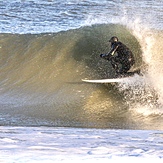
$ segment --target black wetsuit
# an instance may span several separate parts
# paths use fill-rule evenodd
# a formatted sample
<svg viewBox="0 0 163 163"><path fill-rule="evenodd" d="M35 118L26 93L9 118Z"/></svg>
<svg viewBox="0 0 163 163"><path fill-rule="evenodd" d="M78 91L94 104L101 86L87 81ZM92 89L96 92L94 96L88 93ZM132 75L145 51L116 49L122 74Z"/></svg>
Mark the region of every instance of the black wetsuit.
<svg viewBox="0 0 163 163"><path fill-rule="evenodd" d="M118 41L116 42L111 43L111 49L109 53L105 54L101 54L100 56L105 59L111 61L111 63L113 67L116 71L118 73L122 74L127 73L127 72L135 62L134 57L132 53L128 47L122 43ZM119 66L121 63L121 68L119 68ZM117 55L114 54L117 53Z"/></svg>

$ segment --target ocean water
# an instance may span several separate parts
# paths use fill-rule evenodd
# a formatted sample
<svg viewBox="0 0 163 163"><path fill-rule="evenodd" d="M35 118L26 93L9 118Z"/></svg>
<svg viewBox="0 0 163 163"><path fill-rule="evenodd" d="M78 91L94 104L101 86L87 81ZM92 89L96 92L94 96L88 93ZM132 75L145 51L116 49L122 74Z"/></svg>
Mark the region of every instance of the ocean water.
<svg viewBox="0 0 163 163"><path fill-rule="evenodd" d="M80 156L84 156L84 161L95 160L100 160L129 159L134 156L134 159L148 159L152 155L154 160L162 160L161 152L163 121L163 65L162 61L163 15L163 2L160 0L124 0L23 0L10 0L0 1L0 116L0 142L2 145L0 149L1 154L0 161L9 162L28 162L41 160L41 153L45 153L44 162L54 152L58 157L49 158L52 161L82 160ZM132 79L125 82L113 84L91 84L83 83L81 79L98 79L114 77L115 73L110 63L104 60L100 59L99 54L109 52L108 38L115 35L132 50L137 62L132 69L140 67L144 76L135 75ZM22 137L24 137L24 153L19 158L18 153L23 150L21 147ZM67 143L68 138L73 139L73 135L76 139L74 147L72 142ZM10 160L8 158L14 150L15 154ZM115 132L122 136L115 135L115 139L112 138ZM38 154L30 155L34 150ZM99 137L104 137L101 144ZM63 144L58 140L60 137L63 141ZM96 142L96 147L92 146L93 142ZM92 131L92 136L86 134ZM132 154L133 148L137 154ZM151 141L155 142L154 149ZM35 143L40 141L40 146ZM79 150L78 155L74 150ZM150 139L150 145L146 143ZM70 149L70 153L64 151ZM79 136L83 134L82 140ZM157 143L156 142L159 134L159 139ZM119 142L120 137L124 138ZM31 133L32 138L28 138ZM50 144L52 140L55 144ZM71 157L67 156L71 153Z"/></svg>

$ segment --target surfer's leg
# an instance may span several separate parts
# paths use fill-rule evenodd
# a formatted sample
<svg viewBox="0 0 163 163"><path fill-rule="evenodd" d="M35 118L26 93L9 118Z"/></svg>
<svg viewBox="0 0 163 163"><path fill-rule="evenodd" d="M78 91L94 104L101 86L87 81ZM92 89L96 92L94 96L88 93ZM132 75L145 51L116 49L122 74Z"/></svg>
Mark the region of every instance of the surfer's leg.
<svg viewBox="0 0 163 163"><path fill-rule="evenodd" d="M125 63L124 65L123 63L119 73L124 74L128 72L130 70L131 66L132 65L128 64Z"/></svg>
<svg viewBox="0 0 163 163"><path fill-rule="evenodd" d="M118 74L119 71L119 66L118 62L116 62L115 58L112 58L111 61L112 66Z"/></svg>

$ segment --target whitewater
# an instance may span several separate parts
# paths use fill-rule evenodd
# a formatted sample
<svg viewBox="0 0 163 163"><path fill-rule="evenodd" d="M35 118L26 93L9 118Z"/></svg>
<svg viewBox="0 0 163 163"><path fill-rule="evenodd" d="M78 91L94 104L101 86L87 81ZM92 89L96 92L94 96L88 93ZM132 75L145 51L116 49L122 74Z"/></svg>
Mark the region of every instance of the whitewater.
<svg viewBox="0 0 163 163"><path fill-rule="evenodd" d="M148 0L138 1L88 0L59 0L9 0L0 2L0 113L0 162L40 162L92 161L97 162L102 161L106 162L111 161L145 161L152 160L158 162L162 162L162 145L163 141L162 137L163 107L163 71L162 54L163 48L162 44L163 32L162 18L163 14L163 2L156 0L146 1ZM114 35L116 36L131 49L136 59L133 69L140 68L143 76L136 75L130 80L114 84L93 84L83 83L81 79L99 79L115 77L115 72L110 63L99 58L100 53L107 53L110 49L108 41Z"/></svg>

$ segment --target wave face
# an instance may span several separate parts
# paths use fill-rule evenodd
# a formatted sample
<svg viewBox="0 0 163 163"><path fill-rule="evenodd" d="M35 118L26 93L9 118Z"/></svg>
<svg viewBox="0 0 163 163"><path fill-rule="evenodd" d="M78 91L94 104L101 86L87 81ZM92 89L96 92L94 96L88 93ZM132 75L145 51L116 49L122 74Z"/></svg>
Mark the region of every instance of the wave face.
<svg viewBox="0 0 163 163"><path fill-rule="evenodd" d="M95 25L67 31L55 33L37 34L0 34L0 69L1 73L0 80L0 121L1 125L15 125L38 126L42 125L53 126L90 127L111 128L150 129L163 128L157 124L162 122L162 100L163 95L162 84L162 65L161 60L163 59L161 54L162 48L162 33L154 32L152 36L146 36L142 37L122 25L110 24L106 25ZM136 60L135 68L144 65L142 69L144 74L144 77L135 76L132 80L127 83L116 84L112 85L94 84L88 84L80 82L82 78L98 79L103 78L114 77L115 73L110 64L110 63L100 58L99 54L108 52L109 48L107 41L113 35L117 35L121 41L125 43L134 53Z"/></svg>

